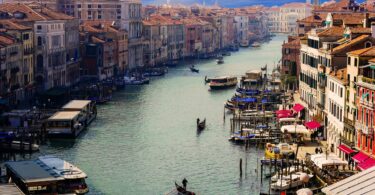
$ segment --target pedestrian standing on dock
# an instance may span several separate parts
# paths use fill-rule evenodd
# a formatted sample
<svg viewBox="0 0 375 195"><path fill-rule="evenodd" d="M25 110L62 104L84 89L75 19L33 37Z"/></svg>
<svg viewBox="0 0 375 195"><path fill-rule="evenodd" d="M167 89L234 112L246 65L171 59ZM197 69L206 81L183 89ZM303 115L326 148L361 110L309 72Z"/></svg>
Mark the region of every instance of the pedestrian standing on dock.
<svg viewBox="0 0 375 195"><path fill-rule="evenodd" d="M318 154L319 150L318 148L315 148L315 153Z"/></svg>
<svg viewBox="0 0 375 195"><path fill-rule="evenodd" d="M182 181L183 186L186 191L188 181L187 181L185 177Z"/></svg>

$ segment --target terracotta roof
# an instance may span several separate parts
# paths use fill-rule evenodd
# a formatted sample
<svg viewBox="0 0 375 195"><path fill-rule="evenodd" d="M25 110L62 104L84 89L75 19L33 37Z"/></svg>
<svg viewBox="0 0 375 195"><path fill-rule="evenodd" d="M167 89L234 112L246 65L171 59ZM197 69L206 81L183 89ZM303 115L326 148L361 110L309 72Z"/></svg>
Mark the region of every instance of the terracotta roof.
<svg viewBox="0 0 375 195"><path fill-rule="evenodd" d="M150 17L144 20L143 19L143 24L146 25L179 25L183 23L180 20L171 18L171 17L164 16L158 15L151 15Z"/></svg>
<svg viewBox="0 0 375 195"><path fill-rule="evenodd" d="M15 39L9 35L5 34L0 34L0 44L4 46L14 45L13 44L15 43Z"/></svg>
<svg viewBox="0 0 375 195"><path fill-rule="evenodd" d="M321 14L315 14L307 17L300 20L297 20L297 22L313 23L320 23L324 21L326 19L327 15L328 14L325 13Z"/></svg>
<svg viewBox="0 0 375 195"><path fill-rule="evenodd" d="M350 28L351 33L354 34L371 34L371 28L357 27L355 28Z"/></svg>
<svg viewBox="0 0 375 195"><path fill-rule="evenodd" d="M333 71L330 74L330 76L334 77L339 80L343 82L347 82L347 68L344 68L340 69L335 71L337 72Z"/></svg>
<svg viewBox="0 0 375 195"><path fill-rule="evenodd" d="M11 17L12 20L21 21L34 21L53 20L69 20L74 19L73 17L66 15L65 14L53 11L48 8L35 5L28 5L17 3L3 3L5 4L0 4L0 12L7 13L14 17ZM24 17L15 18L13 13L17 13L24 14Z"/></svg>
<svg viewBox="0 0 375 195"><path fill-rule="evenodd" d="M92 36L91 39L92 42L95 43L105 43L105 41L94 36Z"/></svg>
<svg viewBox="0 0 375 195"><path fill-rule="evenodd" d="M370 62L375 63L375 58L371 58L373 59L367 60Z"/></svg>
<svg viewBox="0 0 375 195"><path fill-rule="evenodd" d="M113 23L113 21L102 21L96 20L98 21L84 21L80 26L80 30L83 31L94 33L111 32L117 33L118 32L122 31L124 30L119 30L117 27L112 25Z"/></svg>
<svg viewBox="0 0 375 195"><path fill-rule="evenodd" d="M362 35L348 42L342 44L334 48L333 47L332 54L334 54L339 53L346 49L350 48L355 45L369 39L371 39L373 38L369 35Z"/></svg>
<svg viewBox="0 0 375 195"><path fill-rule="evenodd" d="M353 55L361 57L375 57L375 47L369 47L371 48L366 48L353 51L352 51L347 54L352 55Z"/></svg>
<svg viewBox="0 0 375 195"><path fill-rule="evenodd" d="M2 28L10 30L30 30L33 28L25 26L9 20L5 20L3 19L1 20L0 21L0 28Z"/></svg>
<svg viewBox="0 0 375 195"><path fill-rule="evenodd" d="M344 32L344 28L340 27L333 26L329 28L318 33L317 35L320 37L329 37L338 36L342 36Z"/></svg>

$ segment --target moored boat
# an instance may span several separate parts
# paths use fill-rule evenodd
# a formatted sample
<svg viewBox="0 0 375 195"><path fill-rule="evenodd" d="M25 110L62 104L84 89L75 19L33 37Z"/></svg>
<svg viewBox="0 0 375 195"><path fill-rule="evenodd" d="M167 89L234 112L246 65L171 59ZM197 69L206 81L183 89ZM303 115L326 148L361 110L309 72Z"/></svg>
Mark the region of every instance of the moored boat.
<svg viewBox="0 0 375 195"><path fill-rule="evenodd" d="M240 42L240 47L249 47L249 41L248 40L244 40Z"/></svg>
<svg viewBox="0 0 375 195"><path fill-rule="evenodd" d="M133 77L129 77L125 76L124 79L125 86L126 85L138 85L149 84L149 78L145 77L138 77L140 78Z"/></svg>
<svg viewBox="0 0 375 195"><path fill-rule="evenodd" d="M22 150L26 151L30 150L30 151L34 152L39 150L39 145L35 144L31 144L28 142L24 142L13 140L15 141L8 142L4 142L0 143L0 148L4 149L5 150L18 151L22 151Z"/></svg>
<svg viewBox="0 0 375 195"><path fill-rule="evenodd" d="M224 76L222 77L210 78L210 82L209 84L210 88L214 90L219 89L224 89L236 86L238 81L237 82L237 77L233 76Z"/></svg>
<svg viewBox="0 0 375 195"><path fill-rule="evenodd" d="M255 42L251 44L251 47L260 47L261 46L259 42Z"/></svg>
<svg viewBox="0 0 375 195"><path fill-rule="evenodd" d="M292 189L303 185L305 182L303 179L305 176L307 181L313 177L313 175L308 174L301 172L297 172L295 173L291 173L291 175L287 175L282 177L283 178L279 178L276 182L272 183L271 184L270 188L273 190L282 191Z"/></svg>

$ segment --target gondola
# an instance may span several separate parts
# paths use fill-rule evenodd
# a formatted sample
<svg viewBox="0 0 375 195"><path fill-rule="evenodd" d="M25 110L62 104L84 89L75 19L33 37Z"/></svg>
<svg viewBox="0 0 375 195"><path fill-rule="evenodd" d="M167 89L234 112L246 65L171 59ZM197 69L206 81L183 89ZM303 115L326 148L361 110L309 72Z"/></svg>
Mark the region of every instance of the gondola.
<svg viewBox="0 0 375 195"><path fill-rule="evenodd" d="M199 69L197 69L193 66L191 66L190 69L192 72L199 73Z"/></svg>
<svg viewBox="0 0 375 195"><path fill-rule="evenodd" d="M179 185L175 182L176 191L177 190L179 195L195 195L195 193L190 191L187 191L186 189Z"/></svg>
<svg viewBox="0 0 375 195"><path fill-rule="evenodd" d="M206 119L204 119L204 120L200 122L199 117L197 120L197 130L204 130L206 126Z"/></svg>

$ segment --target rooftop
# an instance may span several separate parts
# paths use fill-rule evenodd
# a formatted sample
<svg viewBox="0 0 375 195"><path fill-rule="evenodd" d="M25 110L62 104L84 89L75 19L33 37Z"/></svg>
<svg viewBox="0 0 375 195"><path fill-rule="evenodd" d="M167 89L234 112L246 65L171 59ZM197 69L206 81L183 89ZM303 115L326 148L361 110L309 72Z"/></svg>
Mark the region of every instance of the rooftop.
<svg viewBox="0 0 375 195"><path fill-rule="evenodd" d="M317 33L317 36L320 37L329 37L342 36L344 32L344 28L340 27L333 26L331 27L326 29L322 31Z"/></svg>
<svg viewBox="0 0 375 195"><path fill-rule="evenodd" d="M80 113L79 111L61 111L56 113L47 120L51 121L60 121L71 120L77 117Z"/></svg>
<svg viewBox="0 0 375 195"><path fill-rule="evenodd" d="M71 101L62 107L64 109L82 109L84 108L92 102L89 100L73 100Z"/></svg>
<svg viewBox="0 0 375 195"><path fill-rule="evenodd" d="M350 55L353 55L361 57L375 57L375 47L368 47L370 48L366 48L353 51L347 53Z"/></svg>
<svg viewBox="0 0 375 195"><path fill-rule="evenodd" d="M334 48L333 47L332 54L336 54L342 52L343 52L347 49L349 49L353 46L364 41L370 39L374 39L369 35L362 35L358 37L342 44Z"/></svg>

